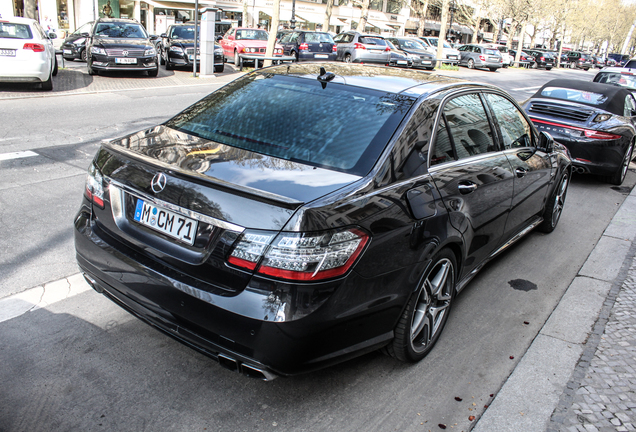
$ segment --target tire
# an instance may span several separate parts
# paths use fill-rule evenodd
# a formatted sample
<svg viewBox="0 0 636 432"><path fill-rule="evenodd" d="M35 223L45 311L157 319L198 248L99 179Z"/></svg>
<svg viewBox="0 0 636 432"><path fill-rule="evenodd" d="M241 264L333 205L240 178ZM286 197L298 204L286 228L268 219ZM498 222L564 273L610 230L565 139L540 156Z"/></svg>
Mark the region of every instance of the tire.
<svg viewBox="0 0 636 432"><path fill-rule="evenodd" d="M615 185L621 185L624 180L630 164L632 158L634 147L633 141L631 145L628 149L625 154L621 165L617 171L613 175L609 176L602 176L601 179L606 182Z"/></svg>
<svg viewBox="0 0 636 432"><path fill-rule="evenodd" d="M589 71L589 68L583 68L584 71Z"/></svg>
<svg viewBox="0 0 636 432"><path fill-rule="evenodd" d="M467 63L467 67L470 69L474 69L475 67L475 63L473 59L468 59Z"/></svg>
<svg viewBox="0 0 636 432"><path fill-rule="evenodd" d="M426 67L425 70L430 71L434 70L434 67Z"/></svg>
<svg viewBox="0 0 636 432"><path fill-rule="evenodd" d="M566 170L562 175L556 188L546 205L543 216L544 220L537 228L540 232L547 233L551 233L556 227L560 219L566 197L569 184L569 174Z"/></svg>
<svg viewBox="0 0 636 432"><path fill-rule="evenodd" d="M165 64L166 71L167 70L172 70L174 69L174 65L171 63L170 63L168 59L166 59Z"/></svg>
<svg viewBox="0 0 636 432"><path fill-rule="evenodd" d="M489 68L491 72L496 72L498 68L492 67L490 68Z"/></svg>
<svg viewBox="0 0 636 432"><path fill-rule="evenodd" d="M298 62L299 60L299 56L295 51L291 51L290 53L290 57L291 56L295 57L295 61Z"/></svg>
<svg viewBox="0 0 636 432"><path fill-rule="evenodd" d="M163 55L163 51L162 50L159 56L159 59L160 65L165 65L165 60Z"/></svg>
<svg viewBox="0 0 636 432"><path fill-rule="evenodd" d="M54 62L54 67L52 72L52 76L56 76L58 73L58 66L57 57L55 57Z"/></svg>
<svg viewBox="0 0 636 432"><path fill-rule="evenodd" d="M348 53L346 54L345 54L344 58L344 62L347 63L352 63L352 59L350 54Z"/></svg>
<svg viewBox="0 0 636 432"><path fill-rule="evenodd" d="M156 69L150 70L147 71L149 77L157 77L158 75L158 66Z"/></svg>
<svg viewBox="0 0 636 432"><path fill-rule="evenodd" d="M546 67L546 71L550 71L552 68L553 67Z"/></svg>
<svg viewBox="0 0 636 432"><path fill-rule="evenodd" d="M412 295L397 324L393 341L386 346L385 350L390 356L405 362L416 362L424 358L431 350L439 338L450 312L456 289L457 264L455 254L449 249L443 249L433 257L429 266L423 276L419 287Z"/></svg>
<svg viewBox="0 0 636 432"><path fill-rule="evenodd" d="M240 60L239 55L237 51L235 51L234 54L234 63L235 67L240 67Z"/></svg>
<svg viewBox="0 0 636 432"><path fill-rule="evenodd" d="M223 64L219 66L214 65L214 72L217 73L222 73L224 70L224 64Z"/></svg>
<svg viewBox="0 0 636 432"><path fill-rule="evenodd" d="M81 61L86 62L87 60L87 54L86 49L83 49L81 52L80 57Z"/></svg>
<svg viewBox="0 0 636 432"><path fill-rule="evenodd" d="M41 83L41 89L45 91L50 91L53 89L52 78L52 74L50 74L48 80L46 81Z"/></svg>

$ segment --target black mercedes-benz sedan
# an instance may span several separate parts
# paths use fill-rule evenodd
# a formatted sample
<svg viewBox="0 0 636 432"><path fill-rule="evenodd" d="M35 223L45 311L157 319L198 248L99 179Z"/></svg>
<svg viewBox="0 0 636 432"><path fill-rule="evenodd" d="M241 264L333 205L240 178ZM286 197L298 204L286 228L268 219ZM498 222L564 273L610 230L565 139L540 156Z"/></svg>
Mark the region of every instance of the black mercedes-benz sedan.
<svg viewBox="0 0 636 432"><path fill-rule="evenodd" d="M295 63L260 69L231 82L159 126L103 143L89 168L83 201L74 222L77 260L90 285L139 318L236 371L264 379L316 370L380 348L401 361L414 362L423 358L439 339L456 295L489 260L535 228L547 233L555 229L562 212L571 173L567 150L539 131L510 96L494 86L463 82L438 75L404 69L333 63ZM301 112L303 117L290 128L288 120Z"/></svg>
<svg viewBox="0 0 636 432"><path fill-rule="evenodd" d="M94 75L101 71L127 70L132 71L146 71L150 77L157 77L159 64L157 53L153 42L143 26L135 20L123 19L100 18L93 25L90 32L82 34L87 38L86 44L87 48L87 67L89 75Z"/></svg>
<svg viewBox="0 0 636 432"><path fill-rule="evenodd" d="M160 63L165 65L167 70L171 70L177 67L192 67L195 57L194 47L195 31L194 23L172 24L165 33L161 35L161 41L159 48ZM224 68L224 59L223 50L220 45L214 44L214 72L219 73L223 72ZM200 59L199 47L197 46L196 60ZM197 33L198 38L200 35L200 29Z"/></svg>
<svg viewBox="0 0 636 432"><path fill-rule="evenodd" d="M633 93L630 89L619 84L615 85L578 80L557 79L546 83L523 105L538 130L549 132L555 140L567 147L571 155L575 171L579 173L589 173L597 175L603 180L615 185L622 184L633 156L634 145L636 138L636 100Z"/></svg>

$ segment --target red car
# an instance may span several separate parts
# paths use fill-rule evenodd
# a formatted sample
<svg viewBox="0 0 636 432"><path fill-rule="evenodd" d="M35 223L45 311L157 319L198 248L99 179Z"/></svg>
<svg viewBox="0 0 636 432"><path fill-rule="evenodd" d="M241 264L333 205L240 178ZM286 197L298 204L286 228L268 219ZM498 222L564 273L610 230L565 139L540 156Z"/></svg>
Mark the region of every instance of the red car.
<svg viewBox="0 0 636 432"><path fill-rule="evenodd" d="M244 54L260 56L264 57L269 36L267 31L259 29L237 27L239 28L231 28L219 42L223 49L225 58L229 61L234 61L235 66L239 66L239 54ZM283 56L283 50L281 45L276 43L273 56ZM252 62L256 60L248 59L243 62Z"/></svg>

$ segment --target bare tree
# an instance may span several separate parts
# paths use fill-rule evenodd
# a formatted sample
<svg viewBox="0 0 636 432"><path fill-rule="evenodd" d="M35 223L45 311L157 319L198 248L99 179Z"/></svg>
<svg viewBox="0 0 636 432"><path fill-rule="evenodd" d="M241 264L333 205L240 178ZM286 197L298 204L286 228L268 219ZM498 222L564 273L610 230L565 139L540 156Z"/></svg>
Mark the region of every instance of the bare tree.
<svg viewBox="0 0 636 432"><path fill-rule="evenodd" d="M323 31L329 31L330 22L332 13L333 3L334 5L334 0L327 0L325 14L325 16L323 24Z"/></svg>

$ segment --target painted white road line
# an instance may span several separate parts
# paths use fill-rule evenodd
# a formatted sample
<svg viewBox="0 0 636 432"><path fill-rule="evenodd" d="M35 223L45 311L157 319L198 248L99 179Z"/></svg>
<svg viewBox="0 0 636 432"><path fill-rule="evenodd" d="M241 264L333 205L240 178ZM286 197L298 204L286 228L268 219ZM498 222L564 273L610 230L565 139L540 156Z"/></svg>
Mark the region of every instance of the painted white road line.
<svg viewBox="0 0 636 432"><path fill-rule="evenodd" d="M537 90L542 86L533 86L533 87L515 88L510 90L513 91L518 91L533 90Z"/></svg>
<svg viewBox="0 0 636 432"><path fill-rule="evenodd" d="M0 154L0 161L7 160L17 159L36 156L39 156L39 154L32 151L23 151L19 152L16 152Z"/></svg>
<svg viewBox="0 0 636 432"><path fill-rule="evenodd" d="M0 323L22 315L28 312L43 308L91 289L80 273L67 278L45 284L8 297L0 299Z"/></svg>

